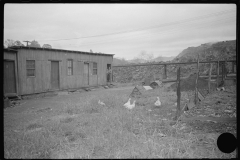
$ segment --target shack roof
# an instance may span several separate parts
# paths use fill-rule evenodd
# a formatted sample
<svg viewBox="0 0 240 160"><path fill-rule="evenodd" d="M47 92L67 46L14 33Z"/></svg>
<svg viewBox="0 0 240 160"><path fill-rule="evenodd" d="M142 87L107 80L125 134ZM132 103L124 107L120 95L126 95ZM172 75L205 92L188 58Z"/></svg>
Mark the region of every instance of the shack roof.
<svg viewBox="0 0 240 160"><path fill-rule="evenodd" d="M4 48L4 51L9 52L17 52L17 50L12 49L8 48Z"/></svg>
<svg viewBox="0 0 240 160"><path fill-rule="evenodd" d="M62 52L77 53L86 54L93 55L97 55L110 56L114 56L114 54L109 54L97 53L85 52L81 51L65 50L61 49L47 48L30 47L23 46L14 46L9 49L26 49L41 50L55 51Z"/></svg>

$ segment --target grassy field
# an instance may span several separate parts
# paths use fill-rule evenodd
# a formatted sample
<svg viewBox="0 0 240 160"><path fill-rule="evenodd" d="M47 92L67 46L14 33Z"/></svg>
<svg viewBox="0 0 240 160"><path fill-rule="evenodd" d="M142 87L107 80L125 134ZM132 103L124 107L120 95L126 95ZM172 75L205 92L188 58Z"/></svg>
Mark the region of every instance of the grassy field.
<svg viewBox="0 0 240 160"><path fill-rule="evenodd" d="M144 92L141 98L137 99L136 106L133 110L128 110L122 106L127 100L134 86L125 86L125 87L106 89L99 89L94 91L36 99L21 100L22 105L11 108L4 109L4 158L61 158L92 158L90 159L99 158L232 158L236 157L236 151L230 154L223 153L217 148L216 141L221 132L215 131L204 131L195 129L180 121L175 124L171 121L175 115L176 107L174 104L177 98L175 92L167 90L165 87ZM158 108L153 105L158 95L163 105ZM188 97L186 92L182 92L182 105ZM98 104L98 100L103 101L107 106L102 106Z"/></svg>

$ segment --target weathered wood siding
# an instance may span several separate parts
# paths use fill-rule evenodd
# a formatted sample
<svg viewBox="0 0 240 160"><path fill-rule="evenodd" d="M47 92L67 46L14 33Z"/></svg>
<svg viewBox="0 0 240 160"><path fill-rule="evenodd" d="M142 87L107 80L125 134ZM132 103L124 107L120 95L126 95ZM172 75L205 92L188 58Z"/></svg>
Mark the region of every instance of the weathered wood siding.
<svg viewBox="0 0 240 160"><path fill-rule="evenodd" d="M18 49L18 54L19 82L19 94L22 95L27 94L38 93L47 91L51 89L51 60L59 61L59 80L60 86L59 84L60 89L80 88L86 86L84 83L84 62L89 62L90 71L89 76L89 86L103 85L106 84L106 72L107 64L112 64L112 56L98 55L91 55L87 53L86 54L82 53L67 52L59 51L42 50L34 49L25 49L21 48L23 49ZM26 60L35 60L35 77L27 77L26 72ZM68 76L67 71L67 62L68 58L73 60L73 75ZM92 75L93 62L96 62L98 68L97 75Z"/></svg>
<svg viewBox="0 0 240 160"><path fill-rule="evenodd" d="M15 61L16 64L16 52L12 52L4 51L4 60L11 60Z"/></svg>
<svg viewBox="0 0 240 160"><path fill-rule="evenodd" d="M9 51L5 50L7 51L4 50L4 60L5 60L9 61L7 60L14 61L15 71L15 79L16 77L15 81L16 85L15 83L17 95L19 93L18 86L18 77L17 79L18 75L17 60L17 52Z"/></svg>

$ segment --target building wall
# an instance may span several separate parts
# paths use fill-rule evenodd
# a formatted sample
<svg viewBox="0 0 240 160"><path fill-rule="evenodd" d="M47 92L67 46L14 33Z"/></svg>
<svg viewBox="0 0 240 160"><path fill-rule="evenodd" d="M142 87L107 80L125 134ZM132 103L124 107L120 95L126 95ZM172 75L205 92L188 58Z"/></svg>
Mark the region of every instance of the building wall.
<svg viewBox="0 0 240 160"><path fill-rule="evenodd" d="M4 60L11 60L15 61L16 64L16 52L14 52L4 51Z"/></svg>
<svg viewBox="0 0 240 160"><path fill-rule="evenodd" d="M17 70L18 72L17 65L17 52L10 51L4 50L4 60L7 60L14 61L15 70L15 74L16 80L15 79L16 86L15 84L16 88L17 94L18 92L18 80L17 75L18 77L18 73Z"/></svg>
<svg viewBox="0 0 240 160"><path fill-rule="evenodd" d="M18 54L19 82L19 95L37 93L46 91L51 90L51 60L59 61L59 76L60 90L63 89L78 88L86 86L84 83L84 62L93 62L97 62L98 71L98 75L92 75L92 63L90 65L89 86L103 85L106 84L106 74L107 64L112 64L112 56L98 55L94 55L70 52L51 51L47 50L23 49L18 49ZM35 60L35 73L36 73L35 77L27 77L26 72L26 60ZM67 74L67 59L73 59L73 75L69 76Z"/></svg>

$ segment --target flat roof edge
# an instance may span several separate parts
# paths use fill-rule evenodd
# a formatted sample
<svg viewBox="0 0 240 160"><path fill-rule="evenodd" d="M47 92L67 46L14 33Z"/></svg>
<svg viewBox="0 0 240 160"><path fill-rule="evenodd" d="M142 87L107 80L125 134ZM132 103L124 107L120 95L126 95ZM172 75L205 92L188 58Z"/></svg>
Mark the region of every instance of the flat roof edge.
<svg viewBox="0 0 240 160"><path fill-rule="evenodd" d="M85 52L81 51L67 50L62 49L58 49L50 48L52 49L48 48L41 48L33 47L19 46L14 46L10 48L15 49L31 49L42 50L57 51L65 52L78 53L94 55L99 55L110 56L114 56L114 54L110 54L98 53Z"/></svg>
<svg viewBox="0 0 240 160"><path fill-rule="evenodd" d="M8 48L4 48L4 51L13 52L17 52L17 50L12 49Z"/></svg>

